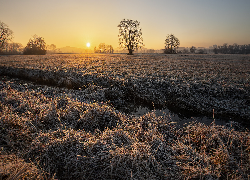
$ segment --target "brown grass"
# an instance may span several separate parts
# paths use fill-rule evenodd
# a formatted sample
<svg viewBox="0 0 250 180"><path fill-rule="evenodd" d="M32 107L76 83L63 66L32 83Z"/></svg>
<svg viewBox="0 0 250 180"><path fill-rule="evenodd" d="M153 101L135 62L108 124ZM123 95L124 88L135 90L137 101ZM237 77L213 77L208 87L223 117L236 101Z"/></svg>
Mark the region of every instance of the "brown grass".
<svg viewBox="0 0 250 180"><path fill-rule="evenodd" d="M40 170L32 163L28 163L23 160L25 159L21 159L19 158L15 155L3 155L1 152L0 157L0 179L7 180L15 180L34 179L47 179L44 172Z"/></svg>
<svg viewBox="0 0 250 180"><path fill-rule="evenodd" d="M99 102L93 103L72 98L76 92L70 91L55 95L51 93L59 91L57 87L44 87L40 89L25 88L25 84L15 84L12 80L0 81L0 143L1 149L0 160L1 179L115 179L249 179L250 171L250 136L249 131L237 131L233 128L213 124L209 125L193 122L178 130L168 116L157 116L152 112L140 117L135 117L123 114L115 109L107 103ZM97 88L87 89L93 93ZM29 61L32 67L34 62ZM26 68L29 63L25 63Z"/></svg>

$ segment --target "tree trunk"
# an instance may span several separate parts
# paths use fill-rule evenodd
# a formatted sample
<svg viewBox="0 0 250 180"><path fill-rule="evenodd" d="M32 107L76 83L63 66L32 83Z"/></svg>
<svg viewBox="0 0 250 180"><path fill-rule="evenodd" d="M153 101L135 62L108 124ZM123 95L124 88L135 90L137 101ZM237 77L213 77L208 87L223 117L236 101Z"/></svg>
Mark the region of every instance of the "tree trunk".
<svg viewBox="0 0 250 180"><path fill-rule="evenodd" d="M128 46L127 46L129 51L128 55L133 55L133 52L131 44L131 39L130 34L131 36L131 30L129 30L129 42Z"/></svg>
<svg viewBox="0 0 250 180"><path fill-rule="evenodd" d="M132 49L128 49L129 51L128 55L133 55L133 50Z"/></svg>

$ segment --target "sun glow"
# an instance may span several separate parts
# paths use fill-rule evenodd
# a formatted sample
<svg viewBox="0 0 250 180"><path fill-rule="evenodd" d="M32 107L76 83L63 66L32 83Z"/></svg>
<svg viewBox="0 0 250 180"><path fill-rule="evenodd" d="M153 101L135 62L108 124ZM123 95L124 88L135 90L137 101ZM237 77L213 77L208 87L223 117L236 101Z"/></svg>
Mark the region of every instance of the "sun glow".
<svg viewBox="0 0 250 180"><path fill-rule="evenodd" d="M87 43L86 46L89 47L90 47L90 43Z"/></svg>

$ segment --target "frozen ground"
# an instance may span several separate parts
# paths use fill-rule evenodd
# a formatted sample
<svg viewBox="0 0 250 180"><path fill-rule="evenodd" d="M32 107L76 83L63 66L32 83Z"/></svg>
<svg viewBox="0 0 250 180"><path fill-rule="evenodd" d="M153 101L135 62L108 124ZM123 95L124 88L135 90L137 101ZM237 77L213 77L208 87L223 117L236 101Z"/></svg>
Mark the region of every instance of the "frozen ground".
<svg viewBox="0 0 250 180"><path fill-rule="evenodd" d="M169 55L157 54L128 56L126 55L97 55L57 55L35 56L2 56L0 59L0 74L30 80L37 83L78 90L85 97L88 93L88 97L93 96L92 100L106 102L123 112L130 113L140 106L152 109L168 109L178 114L180 113L186 116L206 116L212 119L213 109L217 119L223 118L229 120L238 121L248 127L250 123L250 87L249 83L250 73L250 55Z"/></svg>
<svg viewBox="0 0 250 180"><path fill-rule="evenodd" d="M249 122L249 56L242 55L190 55L186 56L174 55L137 55L133 56L119 55L46 55L44 56L0 56L0 147L0 178L23 178L27 177L35 179L49 178L68 179L200 179L248 179L250 174L249 159L250 150L249 131L244 130L236 123L232 123L228 126L212 125L192 122L181 128L177 128L170 116L156 116L157 111L138 116L131 116L122 112L133 112L138 106L142 109L151 108L167 108L185 114L211 115L214 108L216 117L232 118L246 122Z"/></svg>

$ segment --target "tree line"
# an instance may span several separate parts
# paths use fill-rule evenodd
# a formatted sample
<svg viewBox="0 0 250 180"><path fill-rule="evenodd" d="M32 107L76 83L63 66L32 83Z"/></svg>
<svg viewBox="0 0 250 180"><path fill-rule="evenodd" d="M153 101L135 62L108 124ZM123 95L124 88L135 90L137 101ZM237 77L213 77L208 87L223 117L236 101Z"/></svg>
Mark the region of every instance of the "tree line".
<svg viewBox="0 0 250 180"><path fill-rule="evenodd" d="M128 55L133 55L133 52L144 46L143 41L142 34L142 30L140 27L140 22L136 20L124 19L118 24L119 32L118 36L119 40L119 46L124 49L128 49ZM13 33L6 24L0 21L0 54L3 54L5 50L5 52L15 52L19 51L23 46L19 43L7 43L13 38ZM35 55L42 54L40 55L46 54L48 47L53 51L55 52L55 48L56 48L54 44L47 46L43 38L36 35L34 35L28 42L26 46L23 50L23 54L37 54ZM225 54L250 54L250 44L246 45L237 45L239 44L228 45L226 42L223 46L219 46L213 49L213 52L216 54L220 53ZM172 34L168 34L165 40L165 44L164 53L169 54L173 54L177 53L177 50L180 44L180 40ZM95 53L113 53L114 49L111 45L107 45L104 43L100 43L98 48L95 47L94 50ZM193 45L190 49L190 53L196 53L196 49ZM205 54L207 51L200 49L198 51L199 54ZM186 53L189 51L185 49L185 51Z"/></svg>
<svg viewBox="0 0 250 180"><path fill-rule="evenodd" d="M201 54L213 53L216 54L250 54L250 44L246 45L239 45L236 43L232 44L234 45L229 45L226 43L225 43L221 46L216 46L212 49L206 49L204 48L198 49L194 46L192 46L189 50L188 48L184 48L183 50L177 52L179 53L188 54L186 53Z"/></svg>
<svg viewBox="0 0 250 180"><path fill-rule="evenodd" d="M94 51L94 53L113 53L114 51L113 47L111 46L113 45L107 45L104 43L100 43L97 49L95 46Z"/></svg>
<svg viewBox="0 0 250 180"><path fill-rule="evenodd" d="M233 45L229 45L226 43L224 43L223 46L219 46L213 49L214 53L217 54L219 53L224 54L250 54L250 44L246 45L239 45L235 43Z"/></svg>
<svg viewBox="0 0 250 180"><path fill-rule="evenodd" d="M134 50L136 50L145 45L143 44L142 31L140 27L139 28L140 22L132 20L127 19L127 20L123 19L118 26L119 28L119 43L120 47L127 49L129 51L128 55L132 55ZM46 51L47 47L43 37L39 37L41 36L34 35L28 42L26 46L23 51L23 54L27 55L29 54L42 55L46 54L47 50ZM8 42L12 39L13 34L12 30L10 30L8 26L2 22L0 22L0 54L2 54L4 50L6 51L7 47L10 47ZM180 43L180 41L173 34L169 34L171 35L168 35L165 41L165 53L176 53L176 49L177 49ZM94 52L97 53L113 53L113 47L110 45L105 45L105 43L101 43L97 49L95 46ZM14 49L13 48L17 49L17 44L13 44L12 48L8 48L10 49ZM53 45L52 49L56 49Z"/></svg>

